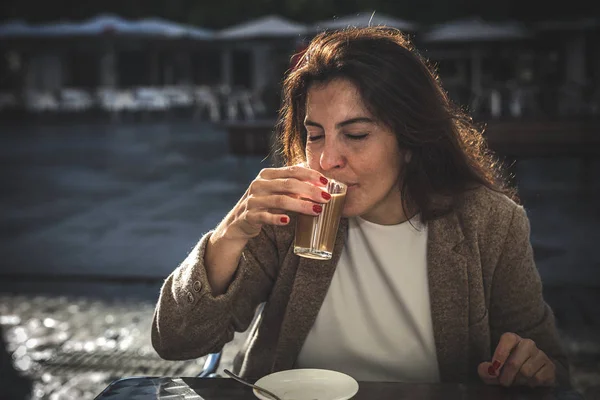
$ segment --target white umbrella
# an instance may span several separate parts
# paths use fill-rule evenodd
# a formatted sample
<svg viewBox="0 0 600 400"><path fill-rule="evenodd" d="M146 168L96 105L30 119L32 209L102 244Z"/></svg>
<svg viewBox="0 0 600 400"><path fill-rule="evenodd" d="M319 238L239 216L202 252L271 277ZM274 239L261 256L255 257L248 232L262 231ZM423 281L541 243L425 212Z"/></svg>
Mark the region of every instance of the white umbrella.
<svg viewBox="0 0 600 400"><path fill-rule="evenodd" d="M79 23L71 22L61 22L38 25L28 25L18 21L0 25L0 37L55 37L78 36L96 36L107 33L119 35L178 38L187 36L197 39L209 39L213 37L212 31L156 18L151 18L134 21L127 20L120 17L108 14L102 14Z"/></svg>
<svg viewBox="0 0 600 400"><path fill-rule="evenodd" d="M34 28L23 21L19 20L13 20L0 25L0 37L6 38L11 37L15 37L22 36L30 34Z"/></svg>
<svg viewBox="0 0 600 400"><path fill-rule="evenodd" d="M391 28L395 28L404 31L411 32L417 30L418 26L416 23L389 16L380 13L368 12L363 12L329 20L320 21L314 24L314 28L317 30L330 30L344 29L350 27L386 26Z"/></svg>
<svg viewBox="0 0 600 400"><path fill-rule="evenodd" d="M306 25L294 22L276 15L272 15L263 17L224 29L217 33L217 37L221 39L232 40L262 38L280 38L301 36L307 33L308 29Z"/></svg>
<svg viewBox="0 0 600 400"><path fill-rule="evenodd" d="M424 35L422 40L426 42L436 42L440 43L457 42L471 42L494 41L525 39L529 37L530 33L521 24L512 21L506 22L488 22L478 18L471 18L453 21L436 26Z"/></svg>
<svg viewBox="0 0 600 400"><path fill-rule="evenodd" d="M135 34L156 36L175 37L190 36L197 39L209 39L213 37L212 31L176 23L157 18L149 18L142 20L131 22L127 30L131 33Z"/></svg>
<svg viewBox="0 0 600 400"><path fill-rule="evenodd" d="M81 22L59 22L32 26L32 30L30 35L38 37L59 36L93 36L108 32L114 32L125 31L129 25L129 21L119 17L107 14L103 14Z"/></svg>

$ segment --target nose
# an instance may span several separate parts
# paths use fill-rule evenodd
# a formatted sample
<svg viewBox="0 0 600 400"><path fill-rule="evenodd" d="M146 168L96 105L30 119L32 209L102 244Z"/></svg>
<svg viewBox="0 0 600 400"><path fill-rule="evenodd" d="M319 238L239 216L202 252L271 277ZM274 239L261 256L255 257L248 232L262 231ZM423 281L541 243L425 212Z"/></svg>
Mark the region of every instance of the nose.
<svg viewBox="0 0 600 400"><path fill-rule="evenodd" d="M346 162L346 158L343 153L343 149L334 141L330 140L326 140L320 156L320 166L323 171L329 171L329 170L342 168Z"/></svg>

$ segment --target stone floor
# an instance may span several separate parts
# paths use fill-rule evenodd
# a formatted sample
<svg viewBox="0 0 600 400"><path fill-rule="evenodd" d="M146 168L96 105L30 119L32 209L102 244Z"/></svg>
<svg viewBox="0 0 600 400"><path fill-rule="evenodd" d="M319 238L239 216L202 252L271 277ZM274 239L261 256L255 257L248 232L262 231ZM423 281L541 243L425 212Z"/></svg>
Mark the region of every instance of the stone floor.
<svg viewBox="0 0 600 400"><path fill-rule="evenodd" d="M33 381L32 399L71 400L93 399L113 380L128 376L144 375L195 376L202 371L204 359L177 362L161 360L152 348L149 336L154 304L150 302L131 300L109 301L77 297L39 295L35 296L15 296L5 295L0 297L0 323L3 328L9 352L13 354L14 366ZM231 367L234 350L240 340L236 338L224 354L221 367Z"/></svg>
<svg viewBox="0 0 600 400"><path fill-rule="evenodd" d="M14 365L34 382L31 400L49 399L53 400L92 399L112 381L125 376L151 375L194 376L202 370L204 359L174 362L160 359L152 348L149 335L154 305L152 301L131 298L118 300L67 295L5 295L0 295L0 322L5 333L8 349L13 355ZM577 304L583 299L595 301L600 305L600 295L597 290L582 288L550 288L546 290L546 298L556 310L561 335L570 358L574 386L589 399L600 399L600 323L597 310L592 307L581 309ZM243 332L226 346L219 371L232 367L233 358L244 339Z"/></svg>

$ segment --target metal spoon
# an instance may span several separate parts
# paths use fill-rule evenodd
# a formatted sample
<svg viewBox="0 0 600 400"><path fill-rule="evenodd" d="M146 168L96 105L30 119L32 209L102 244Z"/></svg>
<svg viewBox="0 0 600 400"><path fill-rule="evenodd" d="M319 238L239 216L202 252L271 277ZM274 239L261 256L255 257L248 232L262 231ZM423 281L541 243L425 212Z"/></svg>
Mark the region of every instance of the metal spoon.
<svg viewBox="0 0 600 400"><path fill-rule="evenodd" d="M273 393L259 386L250 383L246 381L240 377L234 374L230 371L226 369L224 369L224 373L232 378L237 381L243 384L253 388L265 394L270 397L274 400L284 400L279 397Z"/></svg>

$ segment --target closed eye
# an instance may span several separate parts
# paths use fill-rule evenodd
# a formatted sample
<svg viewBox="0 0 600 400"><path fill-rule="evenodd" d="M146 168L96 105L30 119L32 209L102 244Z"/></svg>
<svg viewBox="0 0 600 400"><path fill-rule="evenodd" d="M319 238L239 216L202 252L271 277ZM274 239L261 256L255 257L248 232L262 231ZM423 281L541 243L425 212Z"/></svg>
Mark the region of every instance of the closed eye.
<svg viewBox="0 0 600 400"><path fill-rule="evenodd" d="M324 137L324 135L308 135L307 138L308 142L314 142Z"/></svg>
<svg viewBox="0 0 600 400"><path fill-rule="evenodd" d="M360 140L365 139L368 135L369 134L353 135L348 134L345 136L352 140Z"/></svg>

